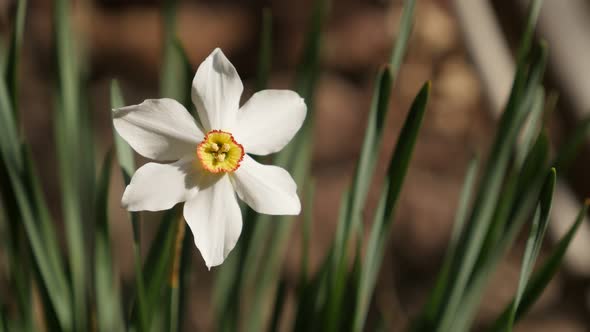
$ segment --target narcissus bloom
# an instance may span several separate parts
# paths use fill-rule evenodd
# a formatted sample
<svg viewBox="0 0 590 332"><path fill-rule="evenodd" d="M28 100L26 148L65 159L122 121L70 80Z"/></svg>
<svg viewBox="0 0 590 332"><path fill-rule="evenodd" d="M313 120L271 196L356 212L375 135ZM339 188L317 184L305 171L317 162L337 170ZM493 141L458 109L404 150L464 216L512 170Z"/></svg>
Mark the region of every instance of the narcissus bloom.
<svg viewBox="0 0 590 332"><path fill-rule="evenodd" d="M137 153L160 162L175 161L171 163L147 163L136 171L122 196L122 206L131 211L146 210L150 211L165 210L180 202L184 202L183 214L193 234L195 243L209 268L221 264L236 244L242 229L242 218L236 195L258 213L276 215L296 215L300 213L301 207L296 185L289 173L280 167L260 164L247 154L266 155L280 151L293 137L300 128L306 115L306 106L303 100L297 93L287 90L266 90L256 93L240 108L239 101L244 88L236 70L220 49L215 49L199 67L193 80L191 96L200 120L200 125L179 102L171 99L159 99L147 100L140 104L113 110L114 128Z"/></svg>

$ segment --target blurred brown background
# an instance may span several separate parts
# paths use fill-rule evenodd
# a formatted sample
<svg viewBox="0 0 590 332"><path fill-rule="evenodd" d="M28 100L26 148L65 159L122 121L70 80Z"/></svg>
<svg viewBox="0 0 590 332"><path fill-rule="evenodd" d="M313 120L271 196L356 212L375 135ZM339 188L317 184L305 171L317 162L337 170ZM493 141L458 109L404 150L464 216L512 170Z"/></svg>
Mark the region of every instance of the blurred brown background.
<svg viewBox="0 0 590 332"><path fill-rule="evenodd" d="M382 154L374 157L382 160L366 214L371 217L382 176L410 102L426 80L432 80L432 96L399 206L390 244L376 291L375 302L395 327L401 327L420 309L436 275L448 241L458 197L467 163L476 150L483 156L493 136L495 124L494 111L503 101L494 95L494 86L508 90L511 81L488 79L473 53L498 51L483 35L477 44L469 40L468 33L484 27L479 24L470 26L458 13L467 1L419 0L409 49L395 86ZM319 263L328 248L334 233L340 196L348 184L359 152L376 72L387 61L396 36L401 12L401 0L333 0L321 55L322 71L314 103L317 120L312 173L317 185L311 248L313 264ZM101 156L112 143L108 88L112 78L120 79L127 103L137 103L148 98L157 98L162 56L162 23L160 13L164 1L74 0L74 27L84 45L91 103ZM302 47L306 27L313 1L248 0L242 1L181 1L178 13L178 33L194 68L216 47L221 47L237 68L246 85L245 99L253 92L262 8L271 8L273 17L273 54L271 87L289 87ZM34 0L29 2L22 68L21 95L26 134L31 141L54 215L60 215L52 119L55 65L52 56L52 0ZM580 263L560 273L528 316L518 327L517 331L589 331L588 266L590 258L583 254L572 254ZM512 297L517 285L523 246L521 240L499 267L490 284L488 293L481 306L478 325L494 319ZM548 84L562 93L562 98L549 123L555 143L578 121L583 103L561 79L559 63L552 60ZM119 202L124 186L117 173L111 196L112 229L119 271L125 280L130 281L132 270L131 231ZM196 270L186 330L209 330L211 326L211 285L213 272L208 272L195 249ZM516 45L524 16L521 3L506 0L489 2L473 0L471 5L484 2L496 17L499 31L506 39L508 52ZM287 277L298 268L300 249L299 232L294 231L284 268ZM574 193L587 196L586 162L581 157L572 171L577 179ZM0 25L6 33L14 14L14 0L0 0ZM501 73L506 66L490 63L492 73ZM546 0L547 3L576 3L581 1ZM147 237L151 225L145 220ZM566 21L568 17L558 17L557 21Z"/></svg>

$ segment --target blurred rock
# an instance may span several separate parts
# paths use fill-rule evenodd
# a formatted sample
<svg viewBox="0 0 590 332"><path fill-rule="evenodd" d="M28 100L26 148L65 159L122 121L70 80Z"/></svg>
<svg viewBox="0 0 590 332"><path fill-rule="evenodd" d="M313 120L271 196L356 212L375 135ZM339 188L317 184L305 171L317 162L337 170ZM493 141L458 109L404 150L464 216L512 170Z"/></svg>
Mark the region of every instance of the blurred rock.
<svg viewBox="0 0 590 332"><path fill-rule="evenodd" d="M588 331L588 326L586 326L584 322L569 315L562 314L558 315L538 315L524 320L516 324L514 331L517 332L583 332Z"/></svg>
<svg viewBox="0 0 590 332"><path fill-rule="evenodd" d="M481 93L481 89L477 75L470 64L468 64L464 58L460 56L454 56L444 61L433 83L434 90L433 93L439 97L447 99L451 103L453 107L463 109L474 108L477 104L480 98Z"/></svg>
<svg viewBox="0 0 590 332"><path fill-rule="evenodd" d="M433 82L433 90L431 106L433 110L431 113L436 129L443 134L450 136L455 136L459 134L465 133L472 122L481 99L480 87L478 79L472 67L462 57L452 57L443 63L439 73L436 76Z"/></svg>
<svg viewBox="0 0 590 332"><path fill-rule="evenodd" d="M423 169L414 168L408 173L398 209L397 222L392 239L393 244L401 258L409 264L417 271L425 272L433 268L432 263L440 260L447 245L452 227L456 203L458 199L461 184L456 179L440 174L434 174ZM444 197L444 203L440 198Z"/></svg>
<svg viewBox="0 0 590 332"><path fill-rule="evenodd" d="M417 7L415 23L416 23L413 37L419 48L435 59L452 50L457 43L458 37L457 24L446 10L440 6L436 1L429 2L419 2Z"/></svg>
<svg viewBox="0 0 590 332"><path fill-rule="evenodd" d="M326 42L324 46L323 56L327 66L340 70L353 71L366 71L376 68L381 65L388 62L394 38L394 31L388 21L387 13L381 10L365 9L343 18L331 25L326 32Z"/></svg>
<svg viewBox="0 0 590 332"><path fill-rule="evenodd" d="M15 16L17 0L0 0L0 32L3 36L7 36L9 31L11 31L15 20L16 14Z"/></svg>
<svg viewBox="0 0 590 332"><path fill-rule="evenodd" d="M398 85L397 89L401 98L400 103L406 105L410 105L423 85L429 80L433 79L433 64L430 62L419 62L412 59L407 59L401 67L396 81Z"/></svg>
<svg viewBox="0 0 590 332"><path fill-rule="evenodd" d="M77 33L91 60L98 66L110 66L111 70L150 77L150 80L156 80L159 74L162 52L163 19L159 7L135 7L131 10L108 11L83 5L73 7L74 23ZM253 23L253 17L247 12L236 7L210 6L183 3L178 10L177 23L178 34L191 63L196 66L216 47L222 48L227 55L254 43L257 26ZM51 18L41 13L34 13L32 21L35 34L46 53L49 53L53 35L45 32L51 30Z"/></svg>
<svg viewBox="0 0 590 332"><path fill-rule="evenodd" d="M336 75L325 74L320 77L315 97L315 105L313 110L315 114L314 141L314 161L320 163L350 160L353 156L358 154L363 139L365 123L369 108L365 95L354 85Z"/></svg>

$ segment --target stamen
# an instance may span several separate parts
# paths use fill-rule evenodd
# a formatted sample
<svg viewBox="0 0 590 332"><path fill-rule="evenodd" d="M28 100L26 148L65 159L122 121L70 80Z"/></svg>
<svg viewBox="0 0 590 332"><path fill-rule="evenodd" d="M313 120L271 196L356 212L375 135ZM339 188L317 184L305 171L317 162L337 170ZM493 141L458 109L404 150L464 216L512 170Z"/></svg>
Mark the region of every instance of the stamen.
<svg viewBox="0 0 590 332"><path fill-rule="evenodd" d="M211 130L204 138L202 142L197 146L197 155L204 169L212 173L227 173L235 171L239 167L244 155L244 150L242 146L234 140L233 136L229 133L218 130Z"/></svg>
<svg viewBox="0 0 590 332"><path fill-rule="evenodd" d="M224 153L220 153L216 155L215 158L218 162L223 162L225 160L226 154Z"/></svg>

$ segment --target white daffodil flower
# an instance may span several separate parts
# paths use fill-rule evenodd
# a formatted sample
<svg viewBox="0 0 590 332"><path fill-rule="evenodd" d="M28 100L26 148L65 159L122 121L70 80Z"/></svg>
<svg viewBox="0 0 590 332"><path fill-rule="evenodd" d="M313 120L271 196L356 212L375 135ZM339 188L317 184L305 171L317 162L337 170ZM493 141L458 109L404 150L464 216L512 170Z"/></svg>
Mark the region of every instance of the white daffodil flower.
<svg viewBox="0 0 590 332"><path fill-rule="evenodd" d="M280 151L293 137L302 125L306 115L306 106L303 99L295 92L287 90L266 90L255 93L243 106L239 107L243 86L238 73L220 49L215 49L199 67L192 83L192 100L197 110L202 128L179 102L171 99L159 99L147 100L140 104L113 110L114 127L119 134L139 154L157 161L175 161L171 163L148 163L139 168L133 176L122 197L122 206L131 211L155 211L169 209L178 203L184 202L183 215L192 232L196 246L199 250L208 268L221 264L236 244L242 229L242 218L236 195L258 213L277 215L299 215L301 207L296 184L288 172L279 167L260 164L247 154L266 155Z"/></svg>

